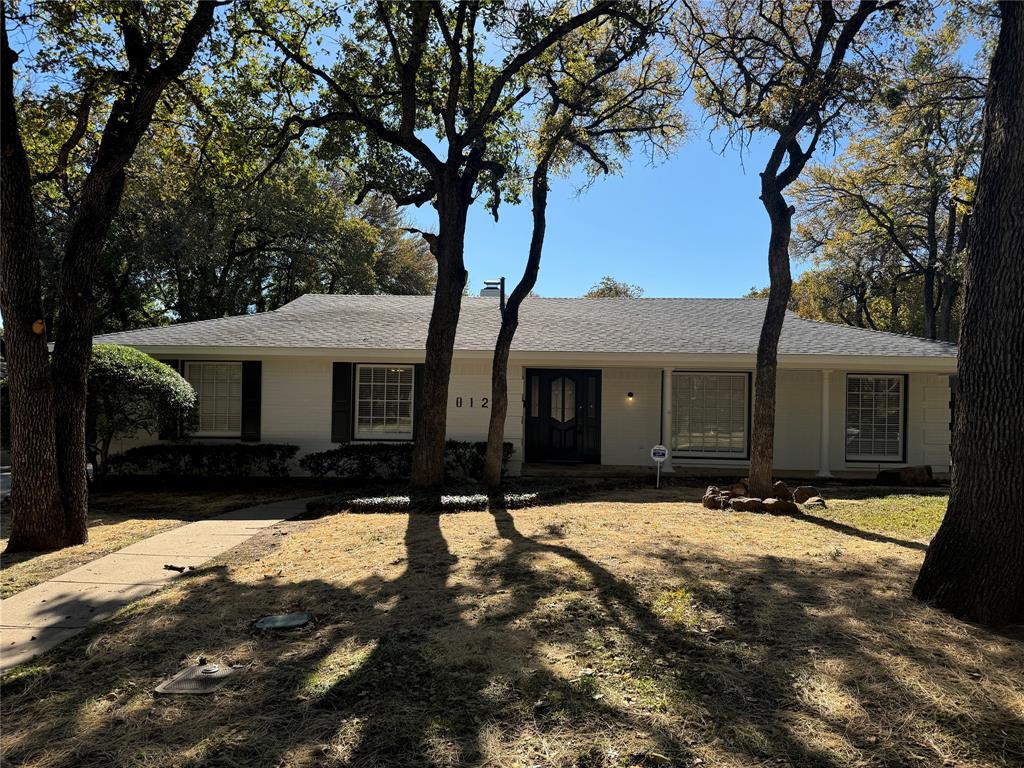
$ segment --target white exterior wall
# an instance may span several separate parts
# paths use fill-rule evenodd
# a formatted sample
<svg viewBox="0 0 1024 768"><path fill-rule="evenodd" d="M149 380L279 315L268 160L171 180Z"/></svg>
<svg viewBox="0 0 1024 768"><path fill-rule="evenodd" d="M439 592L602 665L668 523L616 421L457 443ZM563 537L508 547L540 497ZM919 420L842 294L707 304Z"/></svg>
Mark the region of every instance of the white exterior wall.
<svg viewBox="0 0 1024 768"><path fill-rule="evenodd" d="M817 371L783 370L778 371L776 394L776 420L774 446L774 468L785 471L797 471L818 470L820 460L821 412L821 373Z"/></svg>
<svg viewBox="0 0 1024 768"><path fill-rule="evenodd" d="M262 357L261 441L297 444L301 454L330 449L332 364L344 358L288 355ZM601 463L606 465L651 466L650 447L662 440L662 368L589 365L568 365L602 370L601 427ZM815 474L820 464L822 373L816 370L780 369L778 381L775 448L776 468L785 473ZM910 373L907 382L907 465L928 464L939 476L949 472L949 389L947 373ZM455 357L448 397L448 438L458 440L485 441L490 413L490 356ZM837 475L854 474L869 476L881 468L901 465L897 463L846 462L845 456L845 424L846 370L831 370L829 400L829 469ZM522 359L509 363L509 401L505 438L516 447L508 470L517 475L523 462L524 372L526 367L560 367L548 361ZM675 459L674 468L743 473L750 463L746 460ZM113 453L156 441L156 436L141 435L112 445ZM252 360L258 356L174 355L184 360ZM679 370L745 370L750 369L679 366ZM386 359L382 362L411 362Z"/></svg>
<svg viewBox="0 0 1024 768"><path fill-rule="evenodd" d="M650 458L650 448L659 443L661 428L661 369L639 368L603 368L601 379L601 463L609 465L647 465L654 466ZM628 398L628 391L635 395L631 402Z"/></svg>
<svg viewBox="0 0 1024 768"><path fill-rule="evenodd" d="M447 415L447 439L463 441L486 441L489 427L491 388L491 362L490 358L462 359L456 358L453 362L452 373L449 385ZM509 461L508 470L510 474L518 475L521 469L523 452L523 424L524 374L522 366L510 363L508 369L508 407L505 425L505 441L513 444L514 452Z"/></svg>
<svg viewBox="0 0 1024 768"><path fill-rule="evenodd" d="M337 446L331 440L331 418L333 371L331 358L298 357L294 358L264 358L262 363L261 418L260 442L293 444L300 447L299 456L309 453L327 450Z"/></svg>
<svg viewBox="0 0 1024 768"><path fill-rule="evenodd" d="M331 422L333 363L346 361L326 356L283 356L262 358L260 442L294 444L300 447L298 455L327 450L337 446L331 440ZM450 440L486 441L490 409L490 361L481 359L461 360L455 359L449 389L447 436ZM521 366L510 364L508 386L509 403L505 439L513 443L515 450L509 464L509 472L518 474L522 461L523 413L523 371ZM158 442L157 436L142 433L132 438L118 441L112 447L112 453L119 453L133 447ZM203 360L258 359L253 357L238 358L189 355L181 359L193 361ZM197 442L222 442L222 440L196 438Z"/></svg>

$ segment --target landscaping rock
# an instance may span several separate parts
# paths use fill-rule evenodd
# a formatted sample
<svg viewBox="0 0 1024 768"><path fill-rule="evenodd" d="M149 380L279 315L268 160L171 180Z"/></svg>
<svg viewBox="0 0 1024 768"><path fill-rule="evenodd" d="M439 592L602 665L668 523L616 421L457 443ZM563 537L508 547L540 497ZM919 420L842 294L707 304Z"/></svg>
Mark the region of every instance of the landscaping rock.
<svg viewBox="0 0 1024 768"><path fill-rule="evenodd" d="M761 499L749 497L741 496L730 499L729 507L736 511L761 512L765 510Z"/></svg>
<svg viewBox="0 0 1024 768"><path fill-rule="evenodd" d="M923 466L911 466L879 470L877 480L881 483L887 485L914 486L922 486L931 485L933 481L932 468L924 464Z"/></svg>
<svg viewBox="0 0 1024 768"><path fill-rule="evenodd" d="M722 507L720 499L721 495L720 489L716 486L708 486L702 499L702 503L705 508L712 509L721 509Z"/></svg>
<svg viewBox="0 0 1024 768"><path fill-rule="evenodd" d="M818 490L815 486L803 485L797 487L793 492L793 500L798 503L805 503L810 497L821 496Z"/></svg>
<svg viewBox="0 0 1024 768"><path fill-rule="evenodd" d="M808 508L827 508L825 501L822 497L818 496L814 496L809 498L804 501L804 506Z"/></svg>
<svg viewBox="0 0 1024 768"><path fill-rule="evenodd" d="M734 496L746 496L749 492L748 484L746 479L735 482L731 488L731 494Z"/></svg>
<svg viewBox="0 0 1024 768"><path fill-rule="evenodd" d="M789 501L793 501L793 494L789 488L782 480L774 482L773 487L773 496L781 500Z"/></svg>
<svg viewBox="0 0 1024 768"><path fill-rule="evenodd" d="M800 509L797 504L792 501L787 499L771 498L765 498L763 502L764 509L773 514L800 514Z"/></svg>

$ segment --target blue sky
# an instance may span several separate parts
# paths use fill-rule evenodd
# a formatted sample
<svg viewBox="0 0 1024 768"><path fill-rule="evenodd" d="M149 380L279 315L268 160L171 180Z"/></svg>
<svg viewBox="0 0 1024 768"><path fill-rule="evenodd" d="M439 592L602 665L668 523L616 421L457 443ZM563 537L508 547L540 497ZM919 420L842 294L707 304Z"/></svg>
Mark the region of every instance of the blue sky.
<svg viewBox="0 0 1024 768"><path fill-rule="evenodd" d="M579 296L606 274L642 286L646 296L733 297L768 282L767 261L768 219L758 199L758 172L768 152L766 139L754 142L742 154L733 146L720 153L721 140L708 141L708 131L695 115L690 137L669 160L652 168L641 152L632 160L621 175L602 178L579 196L571 180L556 179L549 197L547 237L537 290L541 296ZM472 209L465 247L471 293L477 293L485 280L505 275L513 285L522 273L531 233L531 213L528 195L520 206L503 205L497 223L479 203ZM409 214L423 229L437 229L433 209L409 210Z"/></svg>

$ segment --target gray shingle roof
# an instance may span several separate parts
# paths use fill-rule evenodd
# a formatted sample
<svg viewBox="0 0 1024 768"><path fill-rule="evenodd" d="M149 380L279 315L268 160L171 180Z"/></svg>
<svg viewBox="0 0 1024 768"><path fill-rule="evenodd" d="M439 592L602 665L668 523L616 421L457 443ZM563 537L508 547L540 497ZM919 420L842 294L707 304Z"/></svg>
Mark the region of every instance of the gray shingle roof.
<svg viewBox="0 0 1024 768"><path fill-rule="evenodd" d="M528 298L524 303L513 349L520 352L755 354L765 307L765 299L606 299ZM366 295L333 296L308 294L275 311L103 335L95 338L96 343L118 343L143 347L180 346L418 350L424 347L433 297ZM951 358L957 354L954 344L807 320L787 312L779 354L902 356ZM464 297L455 349L467 351L492 349L499 322L498 299L487 297Z"/></svg>

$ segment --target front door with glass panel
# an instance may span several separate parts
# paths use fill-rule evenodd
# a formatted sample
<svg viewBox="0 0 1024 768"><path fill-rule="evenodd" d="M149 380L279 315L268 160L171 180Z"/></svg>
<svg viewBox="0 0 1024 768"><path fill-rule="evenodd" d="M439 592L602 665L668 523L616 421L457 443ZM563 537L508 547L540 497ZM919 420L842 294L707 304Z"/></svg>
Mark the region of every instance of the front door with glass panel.
<svg viewBox="0 0 1024 768"><path fill-rule="evenodd" d="M579 462L600 463L600 396L601 372L596 370L556 369L528 369L526 375L526 461Z"/></svg>

